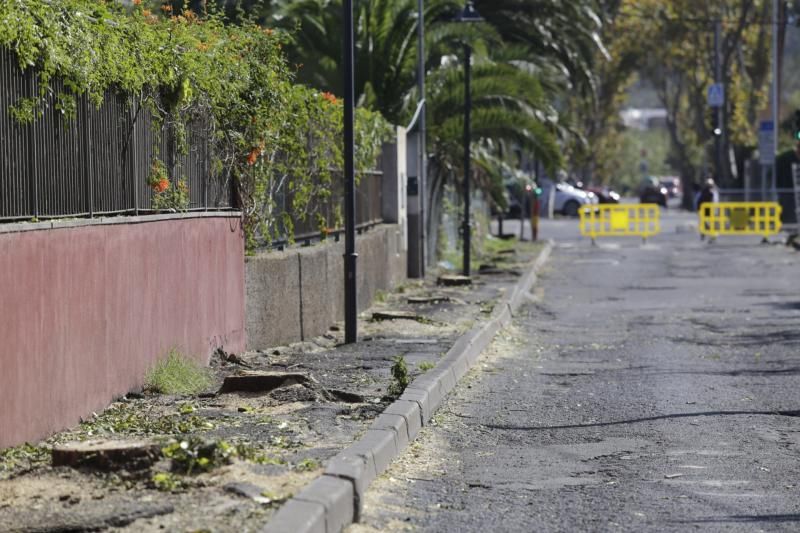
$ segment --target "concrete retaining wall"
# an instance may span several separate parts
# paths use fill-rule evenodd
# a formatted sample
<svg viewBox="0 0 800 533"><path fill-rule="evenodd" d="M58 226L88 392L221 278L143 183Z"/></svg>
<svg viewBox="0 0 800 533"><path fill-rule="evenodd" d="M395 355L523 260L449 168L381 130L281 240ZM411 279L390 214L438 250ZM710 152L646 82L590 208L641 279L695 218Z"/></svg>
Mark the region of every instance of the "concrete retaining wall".
<svg viewBox="0 0 800 533"><path fill-rule="evenodd" d="M0 226L0 363L0 448L38 439L78 422L79 418L104 407L115 397L141 385L149 366L174 347L204 363L218 346L235 353L245 350L244 311L244 242L238 216L200 214L138 217Z"/></svg>
<svg viewBox="0 0 800 533"><path fill-rule="evenodd" d="M344 319L344 282L343 261L344 247L342 242L321 244L312 247L260 254L246 259L247 315L246 329L248 349L255 350L311 338L325 333L334 322ZM406 254L403 243L404 234L402 225L380 225L358 236L356 247L359 255L357 270L359 311L368 308L378 290L388 290L406 279Z"/></svg>

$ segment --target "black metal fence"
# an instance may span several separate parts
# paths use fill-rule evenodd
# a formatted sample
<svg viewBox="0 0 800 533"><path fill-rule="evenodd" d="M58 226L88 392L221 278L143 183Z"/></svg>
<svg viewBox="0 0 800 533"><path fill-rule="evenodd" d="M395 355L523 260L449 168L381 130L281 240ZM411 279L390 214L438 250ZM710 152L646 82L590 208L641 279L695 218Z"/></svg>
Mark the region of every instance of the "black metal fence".
<svg viewBox="0 0 800 533"><path fill-rule="evenodd" d="M189 125L188 153L178 153L170 129L165 128L156 145L152 115L121 94L109 93L98 109L84 96L78 97L75 117L68 118L56 109L57 94L64 89L58 80L54 81L46 99L43 116L29 124L22 124L11 114L11 107L23 100L39 95L38 79L31 68L22 73L12 52L0 49L0 220L106 215L111 214L136 214L152 211L152 191L147 184L147 177L156 151L174 164L176 175L185 176L189 188L190 210L227 209L231 204L230 191L209 175L210 154L205 138L198 134L198 125Z"/></svg>
<svg viewBox="0 0 800 533"><path fill-rule="evenodd" d="M23 100L39 95L39 82L31 68L21 72L15 54L0 48L0 222L6 221L119 214L141 214L153 212L153 192L146 182L155 155L172 168L172 175L185 177L188 185L191 211L232 209L234 197L229 186L210 172L212 157L204 123L188 124L188 153L179 153L171 127L163 126L159 136L155 132L152 114L123 95L109 92L98 109L85 96L77 98L76 116L68 118L56 109L58 95L63 88L58 80L51 82L43 116L29 124L22 124L11 114L11 108ZM381 222L381 172L369 172L362 176L358 189L357 222L361 227ZM335 206L343 203L341 194L333 190L325 204L313 207L331 224L335 221ZM307 239L320 234L319 224L311 218L294 222L297 239ZM278 218L287 205L285 200L278 205Z"/></svg>

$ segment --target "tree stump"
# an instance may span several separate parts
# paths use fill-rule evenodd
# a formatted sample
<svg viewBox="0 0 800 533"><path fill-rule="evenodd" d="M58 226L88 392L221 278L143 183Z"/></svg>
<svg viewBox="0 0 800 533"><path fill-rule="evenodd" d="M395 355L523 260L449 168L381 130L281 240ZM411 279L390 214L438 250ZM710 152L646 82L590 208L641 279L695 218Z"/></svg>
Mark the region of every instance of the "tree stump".
<svg viewBox="0 0 800 533"><path fill-rule="evenodd" d="M468 286L472 284L472 280L469 276L455 275L442 275L437 278L437 284L445 286Z"/></svg>
<svg viewBox="0 0 800 533"><path fill-rule="evenodd" d="M160 445L152 441L146 440L91 440L93 441L72 442L56 446L52 449L52 466L67 466L75 468L88 468L107 471L122 469L134 471L147 469L160 458L162 454Z"/></svg>
<svg viewBox="0 0 800 533"><path fill-rule="evenodd" d="M218 393L246 392L263 393L268 393L276 389L296 385L312 386L318 384L311 376L300 373L268 372L244 372L239 374L226 377Z"/></svg>

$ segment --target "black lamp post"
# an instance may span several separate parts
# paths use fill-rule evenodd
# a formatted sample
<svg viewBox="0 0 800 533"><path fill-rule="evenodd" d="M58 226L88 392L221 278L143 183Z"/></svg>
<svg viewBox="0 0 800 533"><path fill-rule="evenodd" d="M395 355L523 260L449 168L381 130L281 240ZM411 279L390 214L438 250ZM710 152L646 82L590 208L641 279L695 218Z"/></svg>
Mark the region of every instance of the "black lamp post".
<svg viewBox="0 0 800 533"><path fill-rule="evenodd" d="M353 22L353 0L343 0L344 37L343 49L344 59L344 182L345 198L345 252L344 261L345 283L345 343L354 343L357 339L357 302L356 265L358 255L355 248L355 204L356 200L355 185L354 156L354 37Z"/></svg>
<svg viewBox="0 0 800 533"><path fill-rule="evenodd" d="M470 259L471 237L470 210L470 170L471 154L470 150L471 138L471 60L472 50L470 44L464 44L465 66L465 101L464 132L464 180L463 184L464 204L464 217L462 231L463 259L462 272L464 276L470 276ZM480 22L484 20L479 14L471 1L467 1L463 10L455 17L455 22L466 23Z"/></svg>

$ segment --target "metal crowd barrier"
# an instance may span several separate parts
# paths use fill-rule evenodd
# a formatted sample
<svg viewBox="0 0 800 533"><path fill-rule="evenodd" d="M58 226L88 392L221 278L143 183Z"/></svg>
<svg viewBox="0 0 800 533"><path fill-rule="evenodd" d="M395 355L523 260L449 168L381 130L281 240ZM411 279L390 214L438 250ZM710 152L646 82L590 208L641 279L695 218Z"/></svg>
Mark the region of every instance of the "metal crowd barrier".
<svg viewBox="0 0 800 533"><path fill-rule="evenodd" d="M760 235L765 239L780 232L782 207L776 202L720 202L718 203L706 203L699 210L699 221L698 228L700 233L713 237L720 235Z"/></svg>
<svg viewBox="0 0 800 533"><path fill-rule="evenodd" d="M579 212L580 218L580 231L583 236L589 236L594 244L597 237L614 237L639 236L645 241L649 237L660 233L660 207L656 204L602 204L582 207Z"/></svg>

